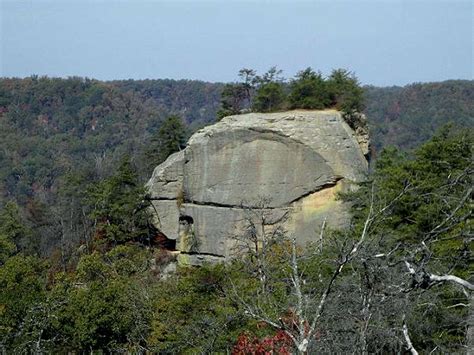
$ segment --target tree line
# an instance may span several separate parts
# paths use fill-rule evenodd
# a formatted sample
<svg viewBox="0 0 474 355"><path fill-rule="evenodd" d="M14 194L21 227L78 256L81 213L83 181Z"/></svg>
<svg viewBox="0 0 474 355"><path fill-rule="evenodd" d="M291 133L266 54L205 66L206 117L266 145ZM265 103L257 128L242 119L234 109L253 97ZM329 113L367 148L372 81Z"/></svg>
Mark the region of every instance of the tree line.
<svg viewBox="0 0 474 355"><path fill-rule="evenodd" d="M295 77L288 82L281 76L282 71L273 66L264 75L257 75L256 70L244 68L239 71L240 82L226 84L222 91L221 108L217 113L219 118L248 111L263 112L269 112L282 111L288 109L319 109L334 108L343 112L346 116L350 116L358 112L362 112L364 108L364 92L354 74L344 69L334 69L326 79L320 72L316 72L310 67L297 73Z"/></svg>

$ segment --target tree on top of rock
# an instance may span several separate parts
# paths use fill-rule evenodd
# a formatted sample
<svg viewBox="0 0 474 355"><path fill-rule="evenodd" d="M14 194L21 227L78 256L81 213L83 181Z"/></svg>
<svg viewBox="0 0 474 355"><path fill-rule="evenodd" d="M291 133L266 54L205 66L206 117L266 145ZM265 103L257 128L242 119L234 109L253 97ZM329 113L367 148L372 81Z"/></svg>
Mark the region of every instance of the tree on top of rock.
<svg viewBox="0 0 474 355"><path fill-rule="evenodd" d="M241 84L230 83L225 85L223 90L221 94L221 109L217 113L218 119L222 119L224 117L241 113L244 107L244 103L247 96L247 91L245 87Z"/></svg>
<svg viewBox="0 0 474 355"><path fill-rule="evenodd" d="M247 106L250 106L251 101L254 93L256 80L257 80L256 71L252 69L244 68L243 68L239 71L238 75L241 79L243 81L241 85L242 85L245 90L245 96Z"/></svg>
<svg viewBox="0 0 474 355"><path fill-rule="evenodd" d="M332 72L327 81L327 87L330 97L330 105L343 112L349 114L356 112L361 112L364 108L364 103L363 90L360 86L358 80L353 73L344 69L334 69Z"/></svg>
<svg viewBox="0 0 474 355"><path fill-rule="evenodd" d="M275 67L271 67L261 78L257 76L255 80L257 88L256 91L252 106L253 111L262 112L273 112L284 108L286 99L283 86L283 78L279 77L282 72Z"/></svg>
<svg viewBox="0 0 474 355"><path fill-rule="evenodd" d="M327 108L330 104L330 98L326 82L320 73L316 73L312 68L308 67L308 68L298 73L295 79L291 82L290 87L289 103L291 108L314 109L322 109Z"/></svg>
<svg viewBox="0 0 474 355"><path fill-rule="evenodd" d="M242 113L242 111L250 108L255 89L255 85L257 81L256 71L252 69L242 68L237 75L241 78L242 82L232 83L225 84L221 94L221 107L217 114L217 118L220 119L227 116L234 115Z"/></svg>

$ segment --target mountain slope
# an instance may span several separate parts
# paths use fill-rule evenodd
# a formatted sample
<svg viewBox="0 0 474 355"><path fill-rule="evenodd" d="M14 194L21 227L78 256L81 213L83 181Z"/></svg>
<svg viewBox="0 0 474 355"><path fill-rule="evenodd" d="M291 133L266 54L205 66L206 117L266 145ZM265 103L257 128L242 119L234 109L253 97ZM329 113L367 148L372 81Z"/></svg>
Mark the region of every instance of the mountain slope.
<svg viewBox="0 0 474 355"><path fill-rule="evenodd" d="M377 152L384 146L395 145L403 149L410 149L416 147L430 138L436 130L448 122L452 122L459 126L474 127L474 81L451 80L437 83L414 84L403 87L390 87L386 88L370 87L365 87L366 103L366 112L371 128L371 138Z"/></svg>

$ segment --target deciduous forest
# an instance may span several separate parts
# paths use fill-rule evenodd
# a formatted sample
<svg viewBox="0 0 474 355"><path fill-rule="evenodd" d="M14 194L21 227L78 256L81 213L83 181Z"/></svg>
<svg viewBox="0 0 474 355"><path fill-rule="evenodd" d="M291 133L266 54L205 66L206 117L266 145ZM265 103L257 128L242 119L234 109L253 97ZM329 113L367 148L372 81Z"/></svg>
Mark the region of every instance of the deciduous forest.
<svg viewBox="0 0 474 355"><path fill-rule="evenodd" d="M261 75L250 69L241 70L236 83L211 83L183 80L100 81L76 77L65 79L32 76L24 79L0 79L0 350L10 353L121 352L203 353L230 352L236 354L297 353L431 353L465 352L473 343L472 305L472 178L473 170L474 82L461 80L383 88L360 86L356 78L345 70L335 70L327 78L309 68L298 73L292 80L283 79L276 67ZM175 274L165 272L170 256L156 240L149 222L149 203L144 186L154 167L185 146L187 138L195 131L227 115L250 111L267 112L291 109L322 109L335 108L345 113L351 126L357 125L350 114L361 111L367 114L373 149L372 173L357 191L339 196L352 205L353 222L347 231L323 229L312 244L302 248L285 232L266 236L258 249L251 230L236 231L243 243L240 257L226 264L178 269Z"/></svg>

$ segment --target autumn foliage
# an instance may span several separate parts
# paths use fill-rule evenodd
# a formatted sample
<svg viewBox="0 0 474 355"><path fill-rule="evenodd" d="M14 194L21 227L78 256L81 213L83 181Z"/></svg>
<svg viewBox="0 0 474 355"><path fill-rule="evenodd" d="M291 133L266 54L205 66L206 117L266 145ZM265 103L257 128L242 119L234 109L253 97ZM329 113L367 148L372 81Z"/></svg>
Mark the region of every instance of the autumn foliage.
<svg viewBox="0 0 474 355"><path fill-rule="evenodd" d="M239 336L237 342L232 350L232 355L243 355L252 354L256 355L279 354L287 355L291 354L292 342L289 336L284 331L280 330L272 336L267 336L260 339L257 337L248 333L244 333Z"/></svg>

